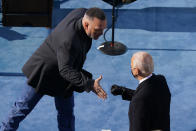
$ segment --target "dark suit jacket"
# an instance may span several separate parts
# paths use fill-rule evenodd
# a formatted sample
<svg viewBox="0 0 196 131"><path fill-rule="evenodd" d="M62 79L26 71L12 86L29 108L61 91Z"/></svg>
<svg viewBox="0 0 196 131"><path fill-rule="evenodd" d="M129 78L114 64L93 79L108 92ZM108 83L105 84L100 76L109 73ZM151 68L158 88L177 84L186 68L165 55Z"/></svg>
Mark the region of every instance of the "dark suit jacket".
<svg viewBox="0 0 196 131"><path fill-rule="evenodd" d="M164 131L170 131L170 102L171 96L165 77L161 75L157 75L153 74L150 78L140 83L136 90L134 90L126 88L121 97L125 100L130 100L129 113L130 127L130 131L150 131L154 129L161 129Z"/></svg>
<svg viewBox="0 0 196 131"><path fill-rule="evenodd" d="M66 16L57 26L53 31L35 52L25 64L22 69L23 73L27 76L28 80L28 84L35 88L37 92L53 96L68 96L72 95L73 90L77 90L81 92L93 86L94 80L92 80L92 74L83 70L82 69L87 53L91 47L92 39L87 36L83 28L82 23L82 19L87 9L81 8L73 11Z"/></svg>

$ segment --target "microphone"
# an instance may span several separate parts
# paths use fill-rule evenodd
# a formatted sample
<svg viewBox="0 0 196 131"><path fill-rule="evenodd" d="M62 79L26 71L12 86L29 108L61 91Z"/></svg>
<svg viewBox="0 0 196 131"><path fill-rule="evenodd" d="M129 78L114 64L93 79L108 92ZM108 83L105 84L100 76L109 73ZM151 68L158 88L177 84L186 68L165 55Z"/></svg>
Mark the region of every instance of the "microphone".
<svg viewBox="0 0 196 131"><path fill-rule="evenodd" d="M137 0L102 0L105 2L113 6L119 6L125 4L129 4Z"/></svg>
<svg viewBox="0 0 196 131"><path fill-rule="evenodd" d="M122 0L122 3L125 4L129 4L137 0Z"/></svg>

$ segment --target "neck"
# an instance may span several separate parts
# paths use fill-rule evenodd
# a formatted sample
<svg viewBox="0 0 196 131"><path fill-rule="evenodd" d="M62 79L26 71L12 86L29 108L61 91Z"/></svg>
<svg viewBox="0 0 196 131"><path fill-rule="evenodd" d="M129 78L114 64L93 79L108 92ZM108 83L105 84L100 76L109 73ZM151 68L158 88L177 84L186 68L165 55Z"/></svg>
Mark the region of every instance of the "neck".
<svg viewBox="0 0 196 131"><path fill-rule="evenodd" d="M140 81L141 80L147 77L153 73L151 73L145 76L141 76L139 75L135 78Z"/></svg>
<svg viewBox="0 0 196 131"><path fill-rule="evenodd" d="M139 81L145 78L145 77L138 76L136 79Z"/></svg>

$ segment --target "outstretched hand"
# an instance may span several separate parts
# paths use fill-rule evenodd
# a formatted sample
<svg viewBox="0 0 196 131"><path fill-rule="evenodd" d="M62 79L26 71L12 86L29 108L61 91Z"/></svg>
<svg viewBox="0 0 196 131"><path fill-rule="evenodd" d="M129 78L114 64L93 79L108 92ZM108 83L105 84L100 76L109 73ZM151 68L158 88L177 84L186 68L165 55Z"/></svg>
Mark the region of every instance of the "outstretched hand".
<svg viewBox="0 0 196 131"><path fill-rule="evenodd" d="M93 88L93 92L100 98L102 99L106 99L107 98L107 94L102 88L100 84L101 78L102 80L102 74L100 77L95 80Z"/></svg>
<svg viewBox="0 0 196 131"><path fill-rule="evenodd" d="M114 96L118 95L122 95L124 87L116 85L115 83L114 86L113 84L111 88L111 92Z"/></svg>

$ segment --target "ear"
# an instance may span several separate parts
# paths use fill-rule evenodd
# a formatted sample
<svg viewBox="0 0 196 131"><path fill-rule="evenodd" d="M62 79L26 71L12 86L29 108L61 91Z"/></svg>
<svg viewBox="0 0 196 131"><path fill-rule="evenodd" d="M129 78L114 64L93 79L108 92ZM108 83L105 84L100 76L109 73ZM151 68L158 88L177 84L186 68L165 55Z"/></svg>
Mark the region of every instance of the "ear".
<svg viewBox="0 0 196 131"><path fill-rule="evenodd" d="M84 23L84 29L87 30L89 25L89 24L86 20Z"/></svg>
<svg viewBox="0 0 196 131"><path fill-rule="evenodd" d="M135 67L134 72L136 76L140 75L140 71L137 67L136 69Z"/></svg>

